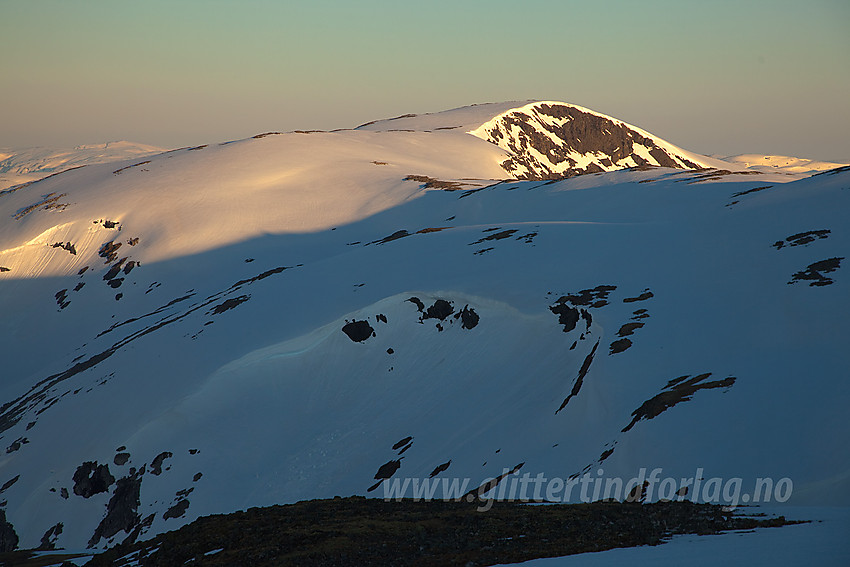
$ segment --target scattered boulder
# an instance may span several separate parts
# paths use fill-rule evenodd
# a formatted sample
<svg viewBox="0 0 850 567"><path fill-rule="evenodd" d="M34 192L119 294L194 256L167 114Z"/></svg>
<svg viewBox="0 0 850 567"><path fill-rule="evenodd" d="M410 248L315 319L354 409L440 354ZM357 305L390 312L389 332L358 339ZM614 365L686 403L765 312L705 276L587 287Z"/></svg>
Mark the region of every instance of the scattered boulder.
<svg viewBox="0 0 850 567"><path fill-rule="evenodd" d="M360 321L355 320L355 321L348 322L343 326L342 330L353 342L363 342L372 337L376 336L374 330L368 322L364 320Z"/></svg>

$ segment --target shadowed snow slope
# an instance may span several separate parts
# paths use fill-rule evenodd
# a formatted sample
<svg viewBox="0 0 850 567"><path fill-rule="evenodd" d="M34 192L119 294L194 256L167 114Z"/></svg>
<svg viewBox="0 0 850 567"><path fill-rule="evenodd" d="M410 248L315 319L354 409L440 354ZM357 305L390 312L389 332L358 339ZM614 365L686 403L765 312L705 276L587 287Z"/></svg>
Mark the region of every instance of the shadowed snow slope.
<svg viewBox="0 0 850 567"><path fill-rule="evenodd" d="M549 478L579 475L632 478L640 468L663 468L663 477L740 477L747 493L759 477L794 480L789 505L850 504L850 441L844 415L849 400L847 334L850 171L837 170L780 184L761 174L659 167L595 173L552 181L506 179L500 164L517 154L466 132L495 132L519 112L551 117L543 104L453 110L395 133L377 123L355 131L275 135L74 170L0 195L0 402L0 501L23 546L99 547L179 527L201 515L315 497L355 494L380 496L403 478L468 479L468 489L514 469ZM653 139L671 160L694 160Z"/></svg>

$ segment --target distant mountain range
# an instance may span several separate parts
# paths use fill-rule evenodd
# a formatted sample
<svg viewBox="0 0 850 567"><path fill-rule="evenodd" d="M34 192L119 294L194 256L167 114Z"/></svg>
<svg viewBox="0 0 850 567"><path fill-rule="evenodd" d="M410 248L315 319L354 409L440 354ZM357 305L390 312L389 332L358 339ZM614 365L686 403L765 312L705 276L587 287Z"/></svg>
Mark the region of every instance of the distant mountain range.
<svg viewBox="0 0 850 567"><path fill-rule="evenodd" d="M163 148L123 141L77 146L71 149L62 149L39 147L17 148L0 148L0 190L20 184L37 180L54 173L77 167L126 159L131 159L164 152Z"/></svg>

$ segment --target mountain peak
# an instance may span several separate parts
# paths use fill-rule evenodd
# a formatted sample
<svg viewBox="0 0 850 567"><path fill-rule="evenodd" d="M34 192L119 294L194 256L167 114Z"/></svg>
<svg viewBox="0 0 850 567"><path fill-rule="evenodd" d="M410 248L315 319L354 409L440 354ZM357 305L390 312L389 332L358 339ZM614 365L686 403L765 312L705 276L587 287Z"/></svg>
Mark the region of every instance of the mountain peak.
<svg viewBox="0 0 850 567"><path fill-rule="evenodd" d="M635 167L654 166L689 169L696 169L708 166L708 162L645 131L614 118L577 105L553 101L537 101L499 114L469 133L499 146L513 155L501 165L511 176L520 179L549 179Z"/></svg>
<svg viewBox="0 0 850 567"><path fill-rule="evenodd" d="M478 104L431 114L417 115L409 114L365 124L357 129L381 131L401 130L424 131L455 130L473 135L502 148L510 156L500 164L510 176L517 179L549 179L635 167L652 166L691 169L717 166L716 160L686 151L648 132L607 115L570 103L542 100Z"/></svg>

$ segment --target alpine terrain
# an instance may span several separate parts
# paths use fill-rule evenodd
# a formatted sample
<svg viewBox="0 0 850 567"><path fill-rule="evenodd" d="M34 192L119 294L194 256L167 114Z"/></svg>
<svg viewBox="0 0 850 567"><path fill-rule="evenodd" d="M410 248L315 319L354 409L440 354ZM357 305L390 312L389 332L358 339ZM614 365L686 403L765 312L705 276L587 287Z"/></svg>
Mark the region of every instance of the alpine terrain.
<svg viewBox="0 0 850 567"><path fill-rule="evenodd" d="M850 167L782 157L780 167L767 167L765 156L712 157L695 154L612 117L561 101L530 101L469 106L440 113L380 120L349 130L258 134L255 138L96 162L0 190L0 542L5 548L100 550L178 528L202 516L340 495L413 497L427 479L435 499L471 492L509 499L512 480L538 477L563 481L535 498L572 501L605 499L603 480L628 479L659 469L646 501L680 497L732 505L850 506L850 430L845 423L850 394L847 316L850 311Z"/></svg>

